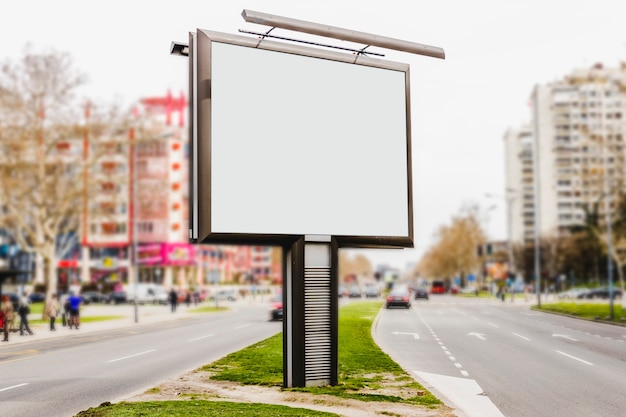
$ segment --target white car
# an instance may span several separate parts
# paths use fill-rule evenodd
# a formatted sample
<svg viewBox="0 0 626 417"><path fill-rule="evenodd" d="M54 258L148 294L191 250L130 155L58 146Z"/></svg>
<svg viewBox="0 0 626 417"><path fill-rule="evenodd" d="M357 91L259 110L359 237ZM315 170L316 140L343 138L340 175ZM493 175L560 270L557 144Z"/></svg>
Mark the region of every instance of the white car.
<svg viewBox="0 0 626 417"><path fill-rule="evenodd" d="M571 289L557 294L557 297L563 299L577 299L579 295L588 291L588 289L584 288L573 288Z"/></svg>
<svg viewBox="0 0 626 417"><path fill-rule="evenodd" d="M460 291L461 294L477 294L478 292L476 288L472 286L465 286L467 287L463 287Z"/></svg>

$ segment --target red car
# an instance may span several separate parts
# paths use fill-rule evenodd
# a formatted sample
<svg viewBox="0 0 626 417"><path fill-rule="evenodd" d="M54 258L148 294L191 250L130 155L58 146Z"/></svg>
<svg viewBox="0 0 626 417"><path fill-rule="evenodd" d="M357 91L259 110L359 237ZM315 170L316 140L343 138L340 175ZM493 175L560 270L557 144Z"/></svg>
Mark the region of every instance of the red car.
<svg viewBox="0 0 626 417"><path fill-rule="evenodd" d="M431 287L431 294L444 294L445 292L445 286L443 281L433 281Z"/></svg>

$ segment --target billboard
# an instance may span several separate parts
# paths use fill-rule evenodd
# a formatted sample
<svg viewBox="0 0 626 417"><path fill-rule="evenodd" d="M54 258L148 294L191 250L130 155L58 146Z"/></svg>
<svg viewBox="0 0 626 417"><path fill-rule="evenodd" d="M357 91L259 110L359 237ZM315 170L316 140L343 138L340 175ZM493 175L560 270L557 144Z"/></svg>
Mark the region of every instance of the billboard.
<svg viewBox="0 0 626 417"><path fill-rule="evenodd" d="M198 30L190 39L190 74L192 97L192 154L190 240L198 242L220 242L241 243L286 240L293 236L316 235L334 236L341 246L364 247L413 247L409 78L409 65L315 48L297 46L202 30Z"/></svg>

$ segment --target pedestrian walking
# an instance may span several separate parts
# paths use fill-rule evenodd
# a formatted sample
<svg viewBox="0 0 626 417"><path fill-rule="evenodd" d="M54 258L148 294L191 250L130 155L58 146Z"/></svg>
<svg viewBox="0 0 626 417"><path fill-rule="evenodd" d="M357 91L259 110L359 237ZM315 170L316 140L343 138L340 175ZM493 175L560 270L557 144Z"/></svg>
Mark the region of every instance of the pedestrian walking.
<svg viewBox="0 0 626 417"><path fill-rule="evenodd" d="M30 310L29 301L25 292L19 300L18 309L18 314L20 318L19 330L21 336L25 336L25 331L30 335L34 335L29 325L28 318L29 313L30 315Z"/></svg>
<svg viewBox="0 0 626 417"><path fill-rule="evenodd" d="M173 313L176 312L177 302L178 304L178 299L177 294L174 288L172 288L169 294L169 300L171 308L171 312Z"/></svg>
<svg viewBox="0 0 626 417"><path fill-rule="evenodd" d="M62 323L63 327L67 326L69 321L70 316L71 306L69 299L69 295L64 297L63 306Z"/></svg>
<svg viewBox="0 0 626 417"><path fill-rule="evenodd" d="M60 305L57 299L56 294L52 294L47 300L44 309L44 319L49 319L50 323L50 331L56 331L55 325L56 317L58 316L60 309Z"/></svg>
<svg viewBox="0 0 626 417"><path fill-rule="evenodd" d="M4 338L2 341L9 342L9 334L11 327L12 321L14 317L14 310L13 305L8 295L4 295L1 302L0 309L3 314L3 326Z"/></svg>
<svg viewBox="0 0 626 417"><path fill-rule="evenodd" d="M73 325L77 329L79 329L80 321L80 306L82 302L82 297L72 292L68 300L70 307L70 311L69 328L71 329Z"/></svg>

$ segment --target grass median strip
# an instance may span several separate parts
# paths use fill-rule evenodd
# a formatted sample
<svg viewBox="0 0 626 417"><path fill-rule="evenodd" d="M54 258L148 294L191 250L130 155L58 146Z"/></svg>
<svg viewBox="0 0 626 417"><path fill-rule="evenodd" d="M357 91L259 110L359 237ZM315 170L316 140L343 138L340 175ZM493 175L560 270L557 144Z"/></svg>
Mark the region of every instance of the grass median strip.
<svg viewBox="0 0 626 417"><path fill-rule="evenodd" d="M599 320L612 322L626 324L626 311L618 302L614 304L613 308L614 312L613 320L610 319L610 308L608 301L605 303L589 303L563 302L542 304L541 307L533 306L530 308L540 311L544 311L568 315L574 316L578 318L590 320Z"/></svg>
<svg viewBox="0 0 626 417"><path fill-rule="evenodd" d="M429 409L436 408L442 403L408 374L375 344L371 336L372 324L382 305L380 301L352 302L339 310L338 358L338 384L334 386L299 388L283 388L283 390L310 394L316 396L323 395L364 402L395 403L425 407ZM245 403L246 411L242 412L242 404L228 401L208 401L191 397L183 401L162 401L146 403L135 403L125 402L93 408L80 413L79 417L96 417L154 415L218 416L243 415L250 416L332 416L336 414L301 409L297 411L280 409L273 405ZM230 381L245 385L281 387L283 382L282 332L227 356L198 370L208 380ZM158 409L159 405L170 410L165 414L147 413L147 403ZM200 408L203 414L191 414ZM174 412L168 407L177 407Z"/></svg>

